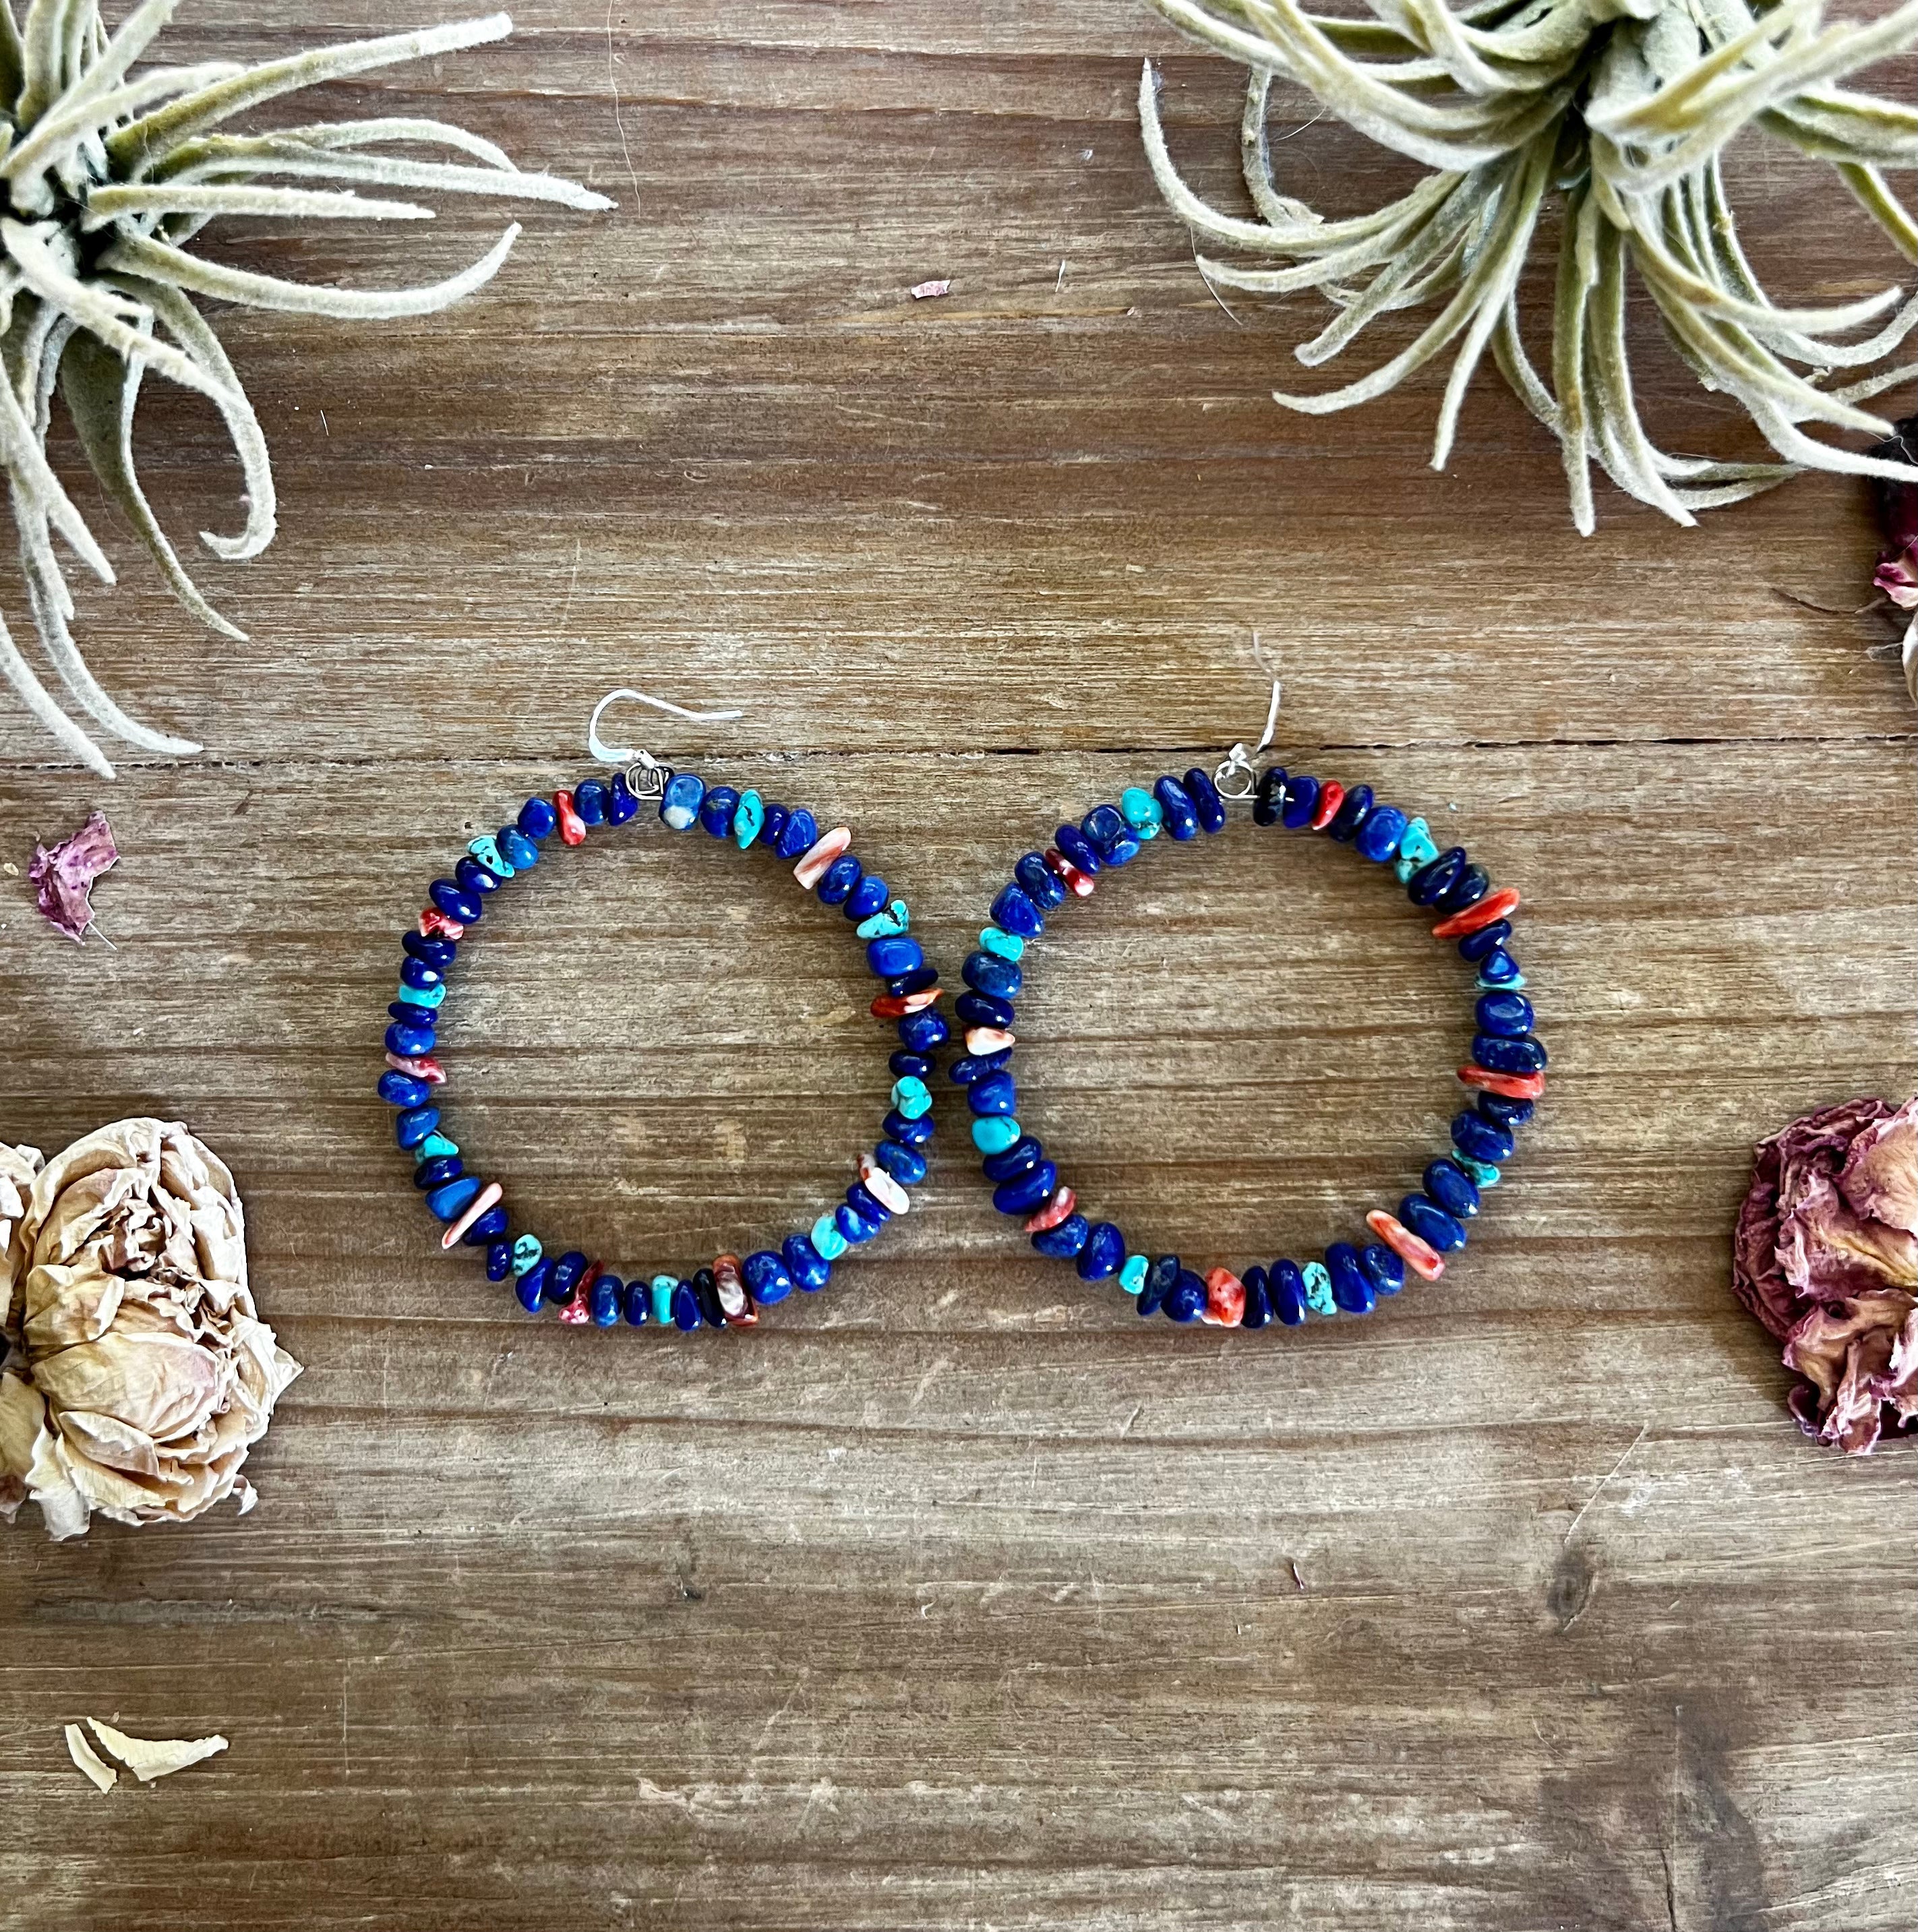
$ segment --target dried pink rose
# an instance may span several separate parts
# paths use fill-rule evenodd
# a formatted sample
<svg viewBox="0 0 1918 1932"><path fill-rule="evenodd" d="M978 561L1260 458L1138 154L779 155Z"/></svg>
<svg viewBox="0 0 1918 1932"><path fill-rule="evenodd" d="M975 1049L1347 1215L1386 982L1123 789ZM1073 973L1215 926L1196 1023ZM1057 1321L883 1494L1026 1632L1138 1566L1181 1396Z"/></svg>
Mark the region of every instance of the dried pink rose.
<svg viewBox="0 0 1918 1932"><path fill-rule="evenodd" d="M1868 1453L1878 1439L1887 1406L1900 1427L1918 1420L1918 1097L1898 1108L1867 1097L1808 1114L1758 1144L1751 1186L1739 1218L1733 1247L1733 1288L1749 1312L1784 1343L1783 1360L1803 1378L1790 1398L1793 1412L1807 1433L1851 1453Z"/></svg>
<svg viewBox="0 0 1918 1932"><path fill-rule="evenodd" d="M104 814L95 811L79 833L50 849L37 844L28 877L36 889L39 909L53 925L80 943L94 919L89 890L95 878L116 864L119 855L110 826Z"/></svg>

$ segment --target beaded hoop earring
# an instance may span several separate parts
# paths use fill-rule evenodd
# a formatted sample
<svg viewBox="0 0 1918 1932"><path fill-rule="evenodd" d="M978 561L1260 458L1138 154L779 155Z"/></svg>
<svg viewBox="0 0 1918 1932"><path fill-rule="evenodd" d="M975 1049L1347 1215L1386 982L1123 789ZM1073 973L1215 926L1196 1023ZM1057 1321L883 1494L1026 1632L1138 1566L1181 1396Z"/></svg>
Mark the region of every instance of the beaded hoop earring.
<svg viewBox="0 0 1918 1932"><path fill-rule="evenodd" d="M1252 1328L1302 1323L1307 1314L1364 1313L1403 1286L1407 1268L1430 1281L1444 1273L1444 1255L1464 1246L1468 1222L1514 1150L1514 1130L1529 1119L1544 1088L1547 1051L1532 1032L1533 1012L1508 941L1519 892L1497 890L1461 846L1439 852L1424 820L1376 800L1372 790L1271 767L1259 777L1242 745L1209 777L1202 769L1161 778L1058 829L1051 848L1025 854L990 908L992 920L962 970L968 989L955 1004L967 1027L965 1055L949 1068L950 1079L965 1088L974 1119L971 1132L1000 1213L1019 1218L1038 1252L1073 1262L1087 1282L1116 1277L1142 1316L1161 1311L1175 1322ZM1010 1064L1025 949L1069 898L1090 897L1102 872L1124 867L1163 832L1178 844L1224 830L1230 803L1244 801L1257 825L1320 832L1395 874L1414 904L1440 914L1432 931L1477 968L1476 1037L1459 1078L1475 1098L1451 1124L1451 1148L1424 1170L1422 1191L1406 1196L1396 1214L1377 1208L1365 1216L1370 1242L1337 1242L1303 1266L1285 1258L1238 1274L1217 1266L1202 1277L1174 1255L1133 1253L1113 1222L1088 1220L1040 1140L1021 1128Z"/></svg>
<svg viewBox="0 0 1918 1932"><path fill-rule="evenodd" d="M949 1036L947 1023L934 1009L943 989L910 928L909 908L851 853L852 832L842 825L822 832L812 814L661 765L644 752L602 746L597 725L607 704L628 697L699 722L740 714L692 712L635 691L611 693L594 712L588 742L607 764L632 758L631 768L524 802L512 823L473 841L449 878L434 880L416 930L404 934L399 992L389 1011L380 1096L397 1109L395 1138L414 1157L413 1184L444 1230L440 1246L484 1248L489 1280L515 1279L519 1302L530 1313L551 1304L568 1324L735 1328L754 1326L761 1308L826 1285L833 1263L910 1208L908 1190L926 1175L924 1148L932 1136L930 1055ZM901 1046L889 1061L894 1082L879 1141L858 1160L859 1178L806 1229L743 1258L725 1253L686 1277L663 1272L624 1281L578 1248L551 1255L538 1235L514 1233L500 1184L466 1172L457 1143L443 1131L438 1091L446 1075L435 1054L437 1021L461 945L500 887L540 862L540 848L556 831L566 848L584 844L591 828L629 825L649 801L671 831L703 830L740 850L770 851L805 889L854 923L870 970L884 983L871 1012L896 1024Z"/></svg>

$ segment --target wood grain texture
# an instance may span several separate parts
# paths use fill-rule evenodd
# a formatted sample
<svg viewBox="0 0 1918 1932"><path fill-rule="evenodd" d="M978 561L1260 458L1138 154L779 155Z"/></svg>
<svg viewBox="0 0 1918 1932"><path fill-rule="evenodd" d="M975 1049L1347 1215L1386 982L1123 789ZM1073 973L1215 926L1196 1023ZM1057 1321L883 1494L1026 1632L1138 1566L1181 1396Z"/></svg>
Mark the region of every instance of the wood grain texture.
<svg viewBox="0 0 1918 1932"><path fill-rule="evenodd" d="M1913 722L1862 602L1872 547L1859 492L1814 478L1685 533L1603 496L1599 535L1568 523L1555 452L1489 380L1447 476L1424 468L1434 385L1358 416L1307 420L1268 401L1308 305L1226 313L1156 202L1130 100L1142 56L1163 58L1181 158L1223 190L1235 92L1130 0L950 7L538 0L503 44L337 93L339 112L454 98L459 118L618 196L601 219L539 211L497 284L407 334L229 316L222 327L268 424L283 493L283 536L245 572L206 566L239 646L197 634L109 529L125 581L83 598L83 634L109 687L203 737L203 760L136 763L110 794L0 711L0 1132L53 1150L91 1125L147 1110L193 1123L241 1178L269 1317L307 1367L255 1461L261 1508L246 1520L47 1545L28 1513L6 1541L0 1924L492 1932L631 1927L1876 1932L1910 1926L1918 1898L1913 1444L1850 1465L1805 1444L1775 1352L1726 1283L1751 1142L1796 1111L1918 1080ZM678 1342L527 1323L466 1263L443 1263L371 1095L394 936L446 854L578 769L593 698L635 680L748 710L724 737L663 725L649 742L845 815L950 974L1020 850L1121 786L1256 733L1265 694L1246 648L1256 628L1281 658L1283 752L1389 787L1528 892L1525 960L1550 1032L1551 1104L1441 1287L1414 1289L1370 1322L1223 1338L1133 1318L1039 1260L993 1214L947 1122L921 1205L818 1297L749 1336ZM1205 850L1154 852L1036 950L1021 1055L1026 1117L1140 1242L1243 1261L1328 1238L1356 1208L1397 1197L1442 1138L1468 1011L1457 964L1349 855L1238 827ZM689 1265L802 1214L843 1183L883 1104L883 1042L845 930L776 874L644 824L621 842L544 867L490 914L446 1034L461 1137L543 1223L603 1246L626 1268ZM1741 170L1754 249L1807 298L1873 286L1889 266L1813 171L1775 152ZM125 856L98 894L113 950L65 946L38 922L24 884L33 836L108 807ZM394 23L384 0L203 0L173 29L172 57L283 51ZM491 231L483 211L452 211L422 242L233 226L221 246L314 278L448 264ZM232 478L204 411L150 386L146 467L171 525L230 520ZM96 1796L66 1762L59 1726L89 1712L150 1734L232 1738L228 1754L150 1789ZM1359 204L1391 164L1322 122L1287 142L1287 177L1337 208ZM1647 340L1647 412L1675 441L1738 446Z"/></svg>

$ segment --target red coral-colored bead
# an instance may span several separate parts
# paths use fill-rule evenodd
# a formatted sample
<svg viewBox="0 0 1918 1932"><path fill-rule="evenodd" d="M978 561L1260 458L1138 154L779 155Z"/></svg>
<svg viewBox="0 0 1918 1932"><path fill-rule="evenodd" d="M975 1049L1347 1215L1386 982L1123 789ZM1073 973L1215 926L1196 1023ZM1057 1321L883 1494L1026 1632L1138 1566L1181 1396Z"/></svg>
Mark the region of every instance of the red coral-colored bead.
<svg viewBox="0 0 1918 1932"><path fill-rule="evenodd" d="M573 796L570 791L563 789L554 793L553 802L558 817L560 834L563 842L569 847L575 847L584 842L587 836L587 826L575 808Z"/></svg>
<svg viewBox="0 0 1918 1932"><path fill-rule="evenodd" d="M1513 1100L1535 1099L1543 1095L1546 1087L1543 1074L1513 1075L1492 1071L1472 1063L1460 1069L1458 1077L1466 1087Z"/></svg>
<svg viewBox="0 0 1918 1932"><path fill-rule="evenodd" d="M1437 1281L1445 1272L1445 1263L1436 1250L1384 1210L1373 1210L1366 1217L1367 1226L1417 1274L1427 1281Z"/></svg>
<svg viewBox="0 0 1918 1932"><path fill-rule="evenodd" d="M1310 829L1316 832L1324 831L1330 824L1343 804L1346 796L1346 789L1339 781L1327 780L1322 784L1318 804L1310 821Z"/></svg>
<svg viewBox="0 0 1918 1932"><path fill-rule="evenodd" d="M1048 848L1044 855L1046 865L1073 895L1082 898L1089 898L1095 890L1095 883L1091 877L1066 859L1057 848Z"/></svg>
<svg viewBox="0 0 1918 1932"><path fill-rule="evenodd" d="M436 907L430 906L422 911L419 921L419 931L423 937L440 937L456 942L464 935L464 924L452 919Z"/></svg>
<svg viewBox="0 0 1918 1932"><path fill-rule="evenodd" d="M590 1319L590 1311L584 1288L582 1286L575 1290L572 1297L557 1310L557 1319L567 1325L578 1326L587 1324Z"/></svg>
<svg viewBox="0 0 1918 1932"><path fill-rule="evenodd" d="M1242 1324L1247 1294L1243 1281L1228 1270L1217 1267L1205 1276L1207 1300L1200 1318L1208 1325L1235 1327Z"/></svg>
<svg viewBox="0 0 1918 1932"><path fill-rule="evenodd" d="M432 1086L443 1084L446 1078L444 1069L435 1058L429 1055L409 1057L398 1055L389 1052L385 1056L387 1066L392 1070L424 1081Z"/></svg>
<svg viewBox="0 0 1918 1932"><path fill-rule="evenodd" d="M907 994L879 996L872 1002L870 1010L874 1017L896 1020L924 1010L937 1003L944 988L935 987Z"/></svg>
<svg viewBox="0 0 1918 1932"><path fill-rule="evenodd" d="M446 1231L442 1238L443 1251L452 1251L476 1221L500 1202L503 1192L499 1182L488 1183L460 1216Z"/></svg>
<svg viewBox="0 0 1918 1932"><path fill-rule="evenodd" d="M716 1256L712 1269L717 1297L725 1326L744 1328L758 1324L758 1312L745 1286L740 1258L729 1252Z"/></svg>
<svg viewBox="0 0 1918 1932"><path fill-rule="evenodd" d="M1490 894L1474 905L1442 920L1432 928L1433 937L1443 940L1461 938L1506 916L1520 904L1521 895L1517 889L1506 888Z"/></svg>
<svg viewBox="0 0 1918 1932"><path fill-rule="evenodd" d="M1023 1229L1027 1234L1035 1234L1055 1228L1072 1215L1076 1206L1076 1195L1070 1186L1061 1185L1044 1204L1023 1222Z"/></svg>

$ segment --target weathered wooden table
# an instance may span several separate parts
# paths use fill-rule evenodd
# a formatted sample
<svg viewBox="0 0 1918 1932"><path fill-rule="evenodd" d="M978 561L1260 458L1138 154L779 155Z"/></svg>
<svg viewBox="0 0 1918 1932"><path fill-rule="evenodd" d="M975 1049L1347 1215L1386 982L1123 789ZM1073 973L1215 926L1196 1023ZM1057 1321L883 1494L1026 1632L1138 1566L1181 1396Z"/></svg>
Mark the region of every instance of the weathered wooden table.
<svg viewBox="0 0 1918 1932"><path fill-rule="evenodd" d="M279 542L203 580L252 640L194 629L121 532L124 588L83 598L81 632L109 686L209 747L183 765L133 760L115 788L48 763L15 710L0 708L0 1132L53 1150L137 1112L192 1122L246 1190L257 1288L306 1366L252 1468L258 1510L59 1546L24 1511L0 1568L0 1922L37 1928L1907 1928L1918 1888L1912 1533L1918 1467L1908 1442L1851 1464L1804 1442L1772 1348L1733 1304L1727 1230L1756 1137L1796 1111L1912 1089L1913 721L1893 670L1866 652L1862 493L1829 478L1720 514L1690 533L1605 493L1598 536L1571 532L1554 450L1488 376L1450 472L1424 467L1435 382L1359 416L1302 419L1268 400L1309 307L1215 302L1148 182L1131 111L1143 56L1163 58L1181 157L1226 193L1237 110L1232 72L1126 0L956 7L534 2L502 46L340 91L337 110L452 112L620 198L605 218L538 211L498 282L451 315L356 331L234 315L224 323L276 452ZM581 768L589 707L614 684L739 707L737 728L659 724L647 742L842 814L911 899L949 977L1007 865L1067 812L1256 734L1265 691L1249 641L1279 653L1281 746L1415 804L1524 886L1526 961L1554 1050L1553 1090L1466 1257L1370 1319L1252 1336L1137 1322L1116 1293L1082 1288L996 1220L948 1103L921 1206L818 1297L754 1333L666 1341L526 1320L470 1263L440 1258L372 1093L398 932L422 884L530 789ZM1153 1244L1241 1262L1322 1240L1397 1196L1444 1135L1466 1008L1457 964L1347 855L1242 830L1178 861L1154 854L1040 950L1021 1010L1027 1114L1084 1193ZM634 1270L752 1238L842 1186L887 1079L839 922L782 885L642 825L543 868L489 919L447 1040L458 1122L537 1217ZM1765 152L1742 171L1753 244L1796 294L1874 286L1894 266L1808 166ZM440 271L494 232L489 211L451 210L434 231L297 241L236 224L233 257L316 278ZM284 50L393 23L377 0L206 0L177 24L173 57ZM69 946L33 913L24 864L35 837L109 810L125 852L97 894L113 944ZM223 528L233 514L209 412L151 385L141 424L170 524ZM94 1712L148 1735L227 1733L232 1748L153 1788L96 1796L68 1763L61 1724ZM1360 205L1378 157L1323 122L1280 149L1289 180L1337 208ZM1647 406L1671 441L1724 442L1729 412L1658 362L1648 332Z"/></svg>

